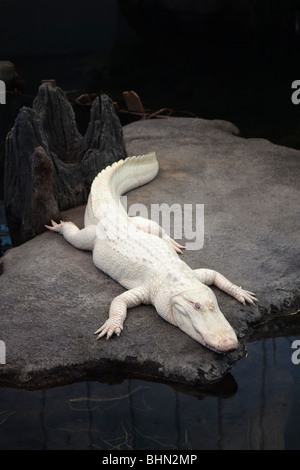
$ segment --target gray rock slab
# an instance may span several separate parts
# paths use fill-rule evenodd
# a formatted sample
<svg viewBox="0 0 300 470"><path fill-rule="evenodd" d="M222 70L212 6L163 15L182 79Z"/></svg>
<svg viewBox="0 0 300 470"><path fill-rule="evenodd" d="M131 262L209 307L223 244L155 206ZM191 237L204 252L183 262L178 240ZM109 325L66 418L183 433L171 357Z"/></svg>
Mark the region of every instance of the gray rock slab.
<svg viewBox="0 0 300 470"><path fill-rule="evenodd" d="M255 325L279 315L295 312L300 305L299 271L299 193L300 151L278 146L261 139L244 139L238 136L238 129L229 122L184 118L170 118L133 123L123 128L128 154L133 155L155 151L160 164L159 174L154 181L129 193L127 204L130 209L134 203L145 204L151 216L151 204L204 204L204 243L202 249L184 251L183 258L192 268L207 267L219 271L235 283L255 292L260 302L258 306L244 306L224 293L215 289L221 310L236 330L240 341L239 349L227 355L217 354L201 346L182 332L159 317L152 306L141 306L130 310L121 336L97 341L92 333L107 319L110 301L124 290L119 284L94 267L90 253L77 250L65 242L61 236L49 232L37 236L28 242L7 252L2 259L2 274L0 278L0 310L1 320L0 339L6 345L6 364L0 364L0 383L29 388L48 386L89 378L103 380L108 375L121 379L126 374L142 376L149 379L171 381L184 384L207 384L220 381L227 373L246 353L246 342ZM64 212L64 218L82 226L84 206Z"/></svg>

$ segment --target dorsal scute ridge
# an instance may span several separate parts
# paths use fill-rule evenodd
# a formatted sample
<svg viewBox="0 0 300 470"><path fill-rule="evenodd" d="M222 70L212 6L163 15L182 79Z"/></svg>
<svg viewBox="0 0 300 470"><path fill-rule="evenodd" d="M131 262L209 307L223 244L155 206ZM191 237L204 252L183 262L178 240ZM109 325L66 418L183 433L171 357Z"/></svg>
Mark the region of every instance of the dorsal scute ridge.
<svg viewBox="0 0 300 470"><path fill-rule="evenodd" d="M119 199L121 195L135 188L143 185L151 181L157 174L159 168L155 152L136 156L127 157L125 160L120 160L102 170L95 178L92 184L85 214L85 226L98 223L101 219L101 205L106 204L113 206L119 205Z"/></svg>

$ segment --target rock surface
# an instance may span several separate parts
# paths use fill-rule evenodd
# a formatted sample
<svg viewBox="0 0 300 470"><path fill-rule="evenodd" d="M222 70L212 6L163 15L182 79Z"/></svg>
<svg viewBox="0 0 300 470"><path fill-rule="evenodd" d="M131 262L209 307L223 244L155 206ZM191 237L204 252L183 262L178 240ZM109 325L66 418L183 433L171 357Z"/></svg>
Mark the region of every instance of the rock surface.
<svg viewBox="0 0 300 470"><path fill-rule="evenodd" d="M205 224L204 245L202 249L185 251L183 258L192 268L207 267L217 270L234 282L256 293L260 306L244 306L215 288L220 308L236 330L240 341L239 350L227 355L220 355L205 348L159 317L152 306L141 306L130 310L121 336L97 341L92 333L107 319L110 301L124 290L120 285L94 267L90 253L77 250L65 242L61 236L49 232L39 235L21 246L8 251L2 259L3 273L0 277L0 304L1 326L0 339L6 344L6 364L0 366L0 383L31 388L54 385L89 378L102 380L108 373L120 378L127 374L137 374L146 378L192 384L205 384L219 381L246 352L246 340L255 325L283 313L290 313L299 308L300 300L299 278L299 183L300 151L278 146L261 139L244 139L238 136L238 130L229 122L182 118L171 118L131 123L123 129L129 156L156 150L161 170L153 182L128 194L128 207L135 203L145 204L150 209L150 204L204 204ZM64 212L64 218L82 225L84 206Z"/></svg>

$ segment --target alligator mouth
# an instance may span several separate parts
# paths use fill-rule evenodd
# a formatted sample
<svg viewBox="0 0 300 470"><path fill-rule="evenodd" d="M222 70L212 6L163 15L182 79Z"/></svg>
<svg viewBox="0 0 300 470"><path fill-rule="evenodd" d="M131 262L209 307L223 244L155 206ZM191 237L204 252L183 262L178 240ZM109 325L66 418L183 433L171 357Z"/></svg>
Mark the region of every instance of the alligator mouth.
<svg viewBox="0 0 300 470"><path fill-rule="evenodd" d="M205 346L209 349L219 354L223 354L224 355L234 352L237 348L235 347L226 350L218 349L217 348L206 343Z"/></svg>
<svg viewBox="0 0 300 470"><path fill-rule="evenodd" d="M223 350L221 345L213 345L206 341L202 333L193 326L194 329L198 336L199 335L201 338L201 344L207 348L219 354L228 354L236 350L237 348L237 343L235 346L224 348Z"/></svg>

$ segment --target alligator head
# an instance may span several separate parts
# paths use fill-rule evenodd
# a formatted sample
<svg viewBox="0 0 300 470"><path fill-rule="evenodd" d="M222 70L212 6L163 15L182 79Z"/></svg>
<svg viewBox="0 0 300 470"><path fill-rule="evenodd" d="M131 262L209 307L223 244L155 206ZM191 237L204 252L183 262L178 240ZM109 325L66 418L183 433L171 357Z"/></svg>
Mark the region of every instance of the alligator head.
<svg viewBox="0 0 300 470"><path fill-rule="evenodd" d="M199 289L188 290L174 296L171 301L172 312L175 324L183 331L202 345L219 353L228 353L238 347L238 340L235 332L219 308L216 297L211 289L204 285Z"/></svg>

